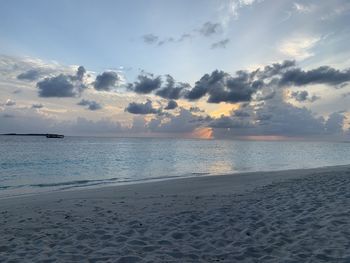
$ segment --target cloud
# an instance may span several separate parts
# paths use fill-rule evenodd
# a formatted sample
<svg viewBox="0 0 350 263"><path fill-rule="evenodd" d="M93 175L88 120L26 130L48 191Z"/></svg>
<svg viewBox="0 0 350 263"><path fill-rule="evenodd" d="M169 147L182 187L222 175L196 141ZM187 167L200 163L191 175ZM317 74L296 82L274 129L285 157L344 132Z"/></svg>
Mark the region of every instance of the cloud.
<svg viewBox="0 0 350 263"><path fill-rule="evenodd" d="M184 94L184 98L190 101L194 101L202 98L208 95L208 103L216 103L225 102L229 103L248 102L252 100L255 93L255 100L265 100L273 98L275 94L275 87L283 88L291 85L296 86L301 86L315 84L326 84L338 87L342 87L345 83L350 81L350 69L341 71L328 66L323 66L316 69L305 71L295 66L295 61L288 60L281 63L275 63L271 65L265 66L262 70L258 69L250 72L240 70L233 76L225 72L216 70L210 74L206 74L197 81L191 90L187 90ZM296 93L292 96L301 99L304 94L298 95ZM318 97L308 97L309 101L315 101Z"/></svg>
<svg viewBox="0 0 350 263"><path fill-rule="evenodd" d="M249 104L244 107L232 112L231 116L221 116L220 118L214 119L208 125L213 128L213 134L215 138L225 138L239 136L264 136L262 135L273 136L302 137L317 136L333 136L341 133L344 117L343 113L334 113L330 115L327 121L322 117L315 115L311 110L304 107L297 107L283 100L283 93L280 89L274 98L266 101L258 106L254 104Z"/></svg>
<svg viewBox="0 0 350 263"><path fill-rule="evenodd" d="M188 33L183 33L179 39L176 41L180 42L184 41L188 39L190 39L194 36L192 34Z"/></svg>
<svg viewBox="0 0 350 263"><path fill-rule="evenodd" d="M148 44L153 45L163 46L163 45L171 43L177 43L185 41L194 37L194 35L189 33L184 33L179 37L168 37L160 38L160 37L153 34L147 34L142 36L143 41Z"/></svg>
<svg viewBox="0 0 350 263"><path fill-rule="evenodd" d="M162 82L160 77L153 77L153 75L149 74L151 75L139 75L138 77L138 81L134 82L133 84L129 84L128 89L130 89L140 94L148 94L155 90L159 89L161 86Z"/></svg>
<svg viewBox="0 0 350 263"><path fill-rule="evenodd" d="M209 21L205 23L204 23L200 29L199 28L199 32L202 36L209 37L213 35L217 34L222 31L222 27L220 23L214 23Z"/></svg>
<svg viewBox="0 0 350 263"><path fill-rule="evenodd" d="M119 79L119 77L117 73L116 72L108 71L106 72L104 72L96 77L95 81L93 84L94 88L99 91L110 91L116 84Z"/></svg>
<svg viewBox="0 0 350 263"><path fill-rule="evenodd" d="M226 116L220 116L222 117L213 120L209 125L209 127L214 128L224 129L239 128L248 128L252 126L252 124L248 121L230 117Z"/></svg>
<svg viewBox="0 0 350 263"><path fill-rule="evenodd" d="M233 112L233 116L238 117L242 117L242 118L246 117L250 117L252 115L247 111L242 109L238 109L234 111Z"/></svg>
<svg viewBox="0 0 350 263"><path fill-rule="evenodd" d="M299 108L287 103L282 102L278 105L271 106L273 105L264 106L256 111L253 115L249 117L223 116L220 118L213 121L210 125L214 130L214 137L218 138L222 137L243 136L259 136L263 135L272 136L286 136L293 137L319 135L324 134L324 119L320 117L319 118L314 116L311 111L305 108Z"/></svg>
<svg viewBox="0 0 350 263"><path fill-rule="evenodd" d="M196 82L194 88L188 92L185 96L189 101L197 100L201 98L207 94L209 95L208 102L213 103L227 102L232 103L250 101L253 94L259 89L263 87L264 83L260 80L253 80L250 73L243 71L237 71L235 76L233 77L226 73L222 71L215 70L210 74L205 74L200 80Z"/></svg>
<svg viewBox="0 0 350 263"><path fill-rule="evenodd" d="M96 121L85 119L87 118L79 117L70 121L60 121L55 118L50 118L36 111L31 110L29 111L17 111L0 115L0 133L10 133L14 132L19 133L60 133L70 135L117 135L126 132L130 133L130 131L127 127L123 127L120 123L107 118Z"/></svg>
<svg viewBox="0 0 350 263"><path fill-rule="evenodd" d="M85 71L84 67L79 67L77 71L76 75L69 75L61 74L57 76L53 77L48 77L42 80L37 83L37 87L39 90L39 97L75 97L80 95L82 91L87 88L82 81Z"/></svg>
<svg viewBox="0 0 350 263"><path fill-rule="evenodd" d="M307 58L311 57L315 54L310 50L318 43L320 39L319 37L305 36L293 36L286 39L282 42L280 44L278 48L279 51L284 55L289 58L292 58L298 60L303 60Z"/></svg>
<svg viewBox="0 0 350 263"><path fill-rule="evenodd" d="M98 102L90 100L83 99L78 103L77 104L77 105L86 106L88 106L88 109L92 111L96 111L97 110L102 109L102 107Z"/></svg>
<svg viewBox="0 0 350 263"><path fill-rule="evenodd" d="M138 81L128 84L128 89L139 94L148 94L152 93L163 98L171 100L184 99L190 101L195 101L206 97L208 103L239 103L255 101L266 101L274 98L277 88L283 89L289 86L301 86L315 84L326 84L334 86L338 88L344 87L350 79L350 69L341 71L328 66L324 66L306 71L296 66L295 60L286 60L280 63L276 63L251 71L239 70L233 75L223 71L216 70L209 74L205 74L197 81L193 87L186 83L177 83L172 76L166 74L166 80L164 84L160 76L155 77L151 74L138 76ZM299 101L303 101L305 94L297 91L290 96ZM307 96L307 100L312 103L320 97L315 96Z"/></svg>
<svg viewBox="0 0 350 263"><path fill-rule="evenodd" d="M162 115L155 119L151 120L148 124L148 129L153 132L166 133L185 133L192 132L193 130L201 125L198 121L198 117L192 114L190 111L183 108L180 108L179 114L177 115L172 115L167 117L167 120L163 120L163 119Z"/></svg>
<svg viewBox="0 0 350 263"><path fill-rule="evenodd" d="M342 113L336 112L331 114L330 115L325 123L325 127L326 133L333 134L338 134L343 133L343 123L345 119L345 117Z"/></svg>
<svg viewBox="0 0 350 263"><path fill-rule="evenodd" d="M168 110L172 110L178 107L178 105L176 101L175 100L171 100L167 103L169 104L163 109Z"/></svg>
<svg viewBox="0 0 350 263"><path fill-rule="evenodd" d="M61 126L66 131L70 134L87 135L93 135L97 134L104 135L115 135L120 134L128 130L127 128L123 127L120 123L107 118L96 121L85 119L87 118L79 117L76 120L76 121L64 123L56 126Z"/></svg>
<svg viewBox="0 0 350 263"><path fill-rule="evenodd" d="M224 39L220 41L216 42L211 45L211 49L222 48L226 48L227 44L231 41L229 40L231 39L228 38Z"/></svg>
<svg viewBox="0 0 350 263"><path fill-rule="evenodd" d="M275 96L276 92L273 88L269 87L265 88L267 89L262 89L261 91L256 93L256 97L255 100L258 101L262 101L271 99Z"/></svg>
<svg viewBox="0 0 350 263"><path fill-rule="evenodd" d="M229 18L238 19L239 15L239 9L243 8L247 6L253 5L254 3L264 1L262 0L230 0L228 1L229 5L228 6L224 6L225 11L228 10L229 14L223 17L225 23L226 23L231 19Z"/></svg>
<svg viewBox="0 0 350 263"><path fill-rule="evenodd" d="M162 46L166 44L173 43L177 43L185 41L197 36L208 37L219 34L223 31L222 25L219 23L214 23L210 21L207 22L200 26L200 28L194 29L192 33L185 32L181 36L177 37L173 36L164 37L160 37L154 34L146 34L142 36L142 39L146 44ZM230 39L227 39L223 40L213 44L213 48L224 47L228 44L229 40Z"/></svg>
<svg viewBox="0 0 350 263"><path fill-rule="evenodd" d="M156 96L157 95L163 98L170 99L179 99L183 90L190 87L190 85L186 83L176 83L173 77L169 75L166 75L167 82L165 87L164 87L156 92Z"/></svg>
<svg viewBox="0 0 350 263"><path fill-rule="evenodd" d="M291 92L290 97L295 99L296 101L301 102L310 101L308 102L313 102L321 98L315 95L314 95L310 97L309 93L308 92L304 90L305 91L299 91Z"/></svg>
<svg viewBox="0 0 350 263"><path fill-rule="evenodd" d="M322 15L321 20L325 21L326 20L331 20L340 16L348 14L350 10L350 3L346 0L344 1L339 1L336 6L332 1L332 5L328 8L327 9L324 15Z"/></svg>
<svg viewBox="0 0 350 263"><path fill-rule="evenodd" d="M129 104L125 110L127 112L134 114L140 114L144 115L149 114L158 114L162 111L159 109L157 109L153 108L152 101L148 100L147 101L146 103L138 103L134 102L130 103Z"/></svg>
<svg viewBox="0 0 350 263"><path fill-rule="evenodd" d="M294 3L293 5L295 10L300 13L302 13L306 14L311 12L312 11L312 7L310 6L298 3Z"/></svg>
<svg viewBox="0 0 350 263"><path fill-rule="evenodd" d="M305 71L298 68L292 69L285 72L280 80L280 85L288 85L301 86L315 84L326 84L334 86L350 81L350 69L342 71L333 68L328 66L322 66L316 69Z"/></svg>
<svg viewBox="0 0 350 263"><path fill-rule="evenodd" d="M68 76L61 74L58 76L50 78L46 78L43 80L37 83L37 86L39 90L39 96L42 97L74 97L80 94L80 89L75 87Z"/></svg>
<svg viewBox="0 0 350 263"><path fill-rule="evenodd" d="M176 41L173 37L169 37L167 38L162 40L158 42L158 46L161 46L167 43L171 43Z"/></svg>
<svg viewBox="0 0 350 263"><path fill-rule="evenodd" d="M22 80L34 81L38 79L39 78L41 73L40 70L36 69L31 69L27 71L22 73L17 76L17 79Z"/></svg>
<svg viewBox="0 0 350 263"><path fill-rule="evenodd" d="M153 34L146 34L142 36L143 41L148 44L153 44L157 42L158 42L159 37Z"/></svg>
<svg viewBox="0 0 350 263"><path fill-rule="evenodd" d="M224 77L228 74L222 71L214 70L210 75L208 74L203 75L200 80L196 82L194 87L185 95L185 99L186 98L191 101L200 99L201 98L207 94L209 90L217 88L217 89L221 89L221 88L224 84Z"/></svg>
<svg viewBox="0 0 350 263"><path fill-rule="evenodd" d="M33 109L40 109L44 107L42 104L34 104L30 107Z"/></svg>
<svg viewBox="0 0 350 263"><path fill-rule="evenodd" d="M274 63L271 65L266 65L262 71L259 69L253 74L256 74L258 78L263 79L271 78L279 75L282 74L291 68L295 67L297 65L296 64L295 60L285 60L281 63Z"/></svg>
<svg viewBox="0 0 350 263"><path fill-rule="evenodd" d="M198 107L194 106L193 106L191 107L190 107L189 111L194 113L205 112Z"/></svg>
<svg viewBox="0 0 350 263"><path fill-rule="evenodd" d="M84 76L86 72L86 70L83 66L79 66L77 70L76 76L71 77L74 79L72 80L75 80L83 81Z"/></svg>
<svg viewBox="0 0 350 263"><path fill-rule="evenodd" d="M16 105L16 102L10 99L8 99L5 104L5 106L12 106Z"/></svg>

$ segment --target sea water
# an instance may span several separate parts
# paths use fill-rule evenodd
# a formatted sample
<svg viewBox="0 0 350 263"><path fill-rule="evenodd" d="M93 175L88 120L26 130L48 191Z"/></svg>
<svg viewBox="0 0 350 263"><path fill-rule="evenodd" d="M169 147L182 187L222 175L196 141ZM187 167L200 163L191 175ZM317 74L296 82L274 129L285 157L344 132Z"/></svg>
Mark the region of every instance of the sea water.
<svg viewBox="0 0 350 263"><path fill-rule="evenodd" d="M62 139L48 139L44 137L0 136L0 197L76 188L93 187L183 177L214 175L243 172L309 168L345 164L349 164L350 148L350 143L331 142L251 141L217 140L131 138L66 137Z"/></svg>

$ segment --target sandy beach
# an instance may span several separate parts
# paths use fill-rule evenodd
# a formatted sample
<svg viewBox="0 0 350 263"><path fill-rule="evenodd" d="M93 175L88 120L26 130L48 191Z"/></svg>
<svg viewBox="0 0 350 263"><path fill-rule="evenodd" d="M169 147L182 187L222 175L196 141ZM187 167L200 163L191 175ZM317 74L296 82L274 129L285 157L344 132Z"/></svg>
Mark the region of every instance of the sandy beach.
<svg viewBox="0 0 350 263"><path fill-rule="evenodd" d="M304 170L295 170L201 177L83 190L78 190L10 198L0 200L0 262L216 262L350 262L350 166L339 166Z"/></svg>

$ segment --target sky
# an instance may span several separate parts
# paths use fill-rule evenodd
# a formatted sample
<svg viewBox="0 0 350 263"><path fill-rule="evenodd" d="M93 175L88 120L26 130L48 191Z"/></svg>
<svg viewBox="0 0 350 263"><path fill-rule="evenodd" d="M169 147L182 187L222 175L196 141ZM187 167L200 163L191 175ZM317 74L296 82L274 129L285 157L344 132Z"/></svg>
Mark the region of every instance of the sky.
<svg viewBox="0 0 350 263"><path fill-rule="evenodd" d="M350 96L350 27L350 2L346 0L327 1L323 0L208 0L174 1L152 0L148 1L76 0L25 1L15 0L10 1L0 0L0 133L62 133L68 135L158 137L271 140L288 139L317 140L349 140Z"/></svg>

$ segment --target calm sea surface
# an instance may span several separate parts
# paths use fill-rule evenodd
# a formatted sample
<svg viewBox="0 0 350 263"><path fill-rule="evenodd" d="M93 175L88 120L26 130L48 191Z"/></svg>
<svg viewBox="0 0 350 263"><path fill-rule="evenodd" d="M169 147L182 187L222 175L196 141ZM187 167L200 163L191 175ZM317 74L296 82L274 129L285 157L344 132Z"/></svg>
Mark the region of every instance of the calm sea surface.
<svg viewBox="0 0 350 263"><path fill-rule="evenodd" d="M63 139L48 139L44 137L28 137L0 136L0 197L81 187L103 186L113 184L181 177L212 175L253 171L281 170L295 168L309 168L350 163L350 144L346 143L316 142L278 142L211 140L117 138L73 137L67 137Z"/></svg>

